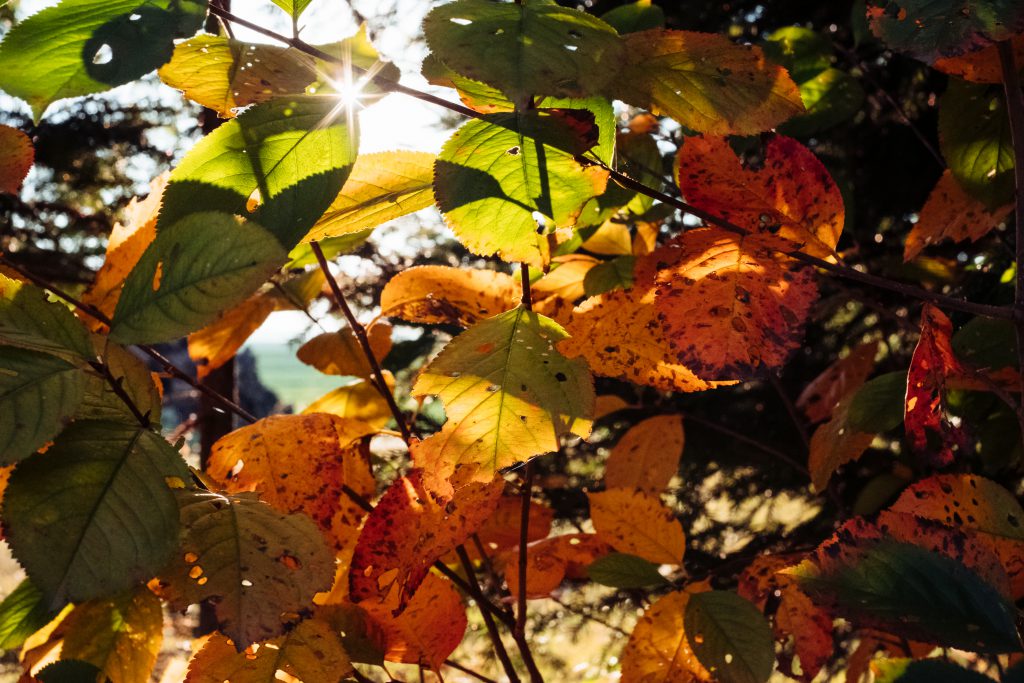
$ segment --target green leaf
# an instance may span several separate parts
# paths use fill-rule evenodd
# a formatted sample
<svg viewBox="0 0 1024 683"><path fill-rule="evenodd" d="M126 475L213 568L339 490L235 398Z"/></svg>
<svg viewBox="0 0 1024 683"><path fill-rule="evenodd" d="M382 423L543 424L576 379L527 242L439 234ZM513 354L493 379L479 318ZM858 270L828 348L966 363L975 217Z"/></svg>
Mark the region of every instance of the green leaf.
<svg viewBox="0 0 1024 683"><path fill-rule="evenodd" d="M430 50L456 72L466 77L498 88L522 108L536 95L579 97L596 94L613 77L622 52L622 46L614 29L599 19L579 10L559 7L553 0L533 0L523 3L495 3L488 0L457 0L433 9L424 20L424 30Z"/></svg>
<svg viewBox="0 0 1024 683"><path fill-rule="evenodd" d="M29 456L59 432L75 413L84 395L86 384L86 375L80 368L56 356L14 347L0 347L0 465L13 463Z"/></svg>
<svg viewBox="0 0 1024 683"><path fill-rule="evenodd" d="M591 580L603 585L624 589L633 589L668 583L658 570L658 565L640 557L624 553L611 553L593 562L587 569L587 573Z"/></svg>
<svg viewBox="0 0 1024 683"><path fill-rule="evenodd" d="M426 152L394 151L359 156L341 191L303 240L305 242L361 232L434 204L433 185L433 170L435 155Z"/></svg>
<svg viewBox="0 0 1024 683"><path fill-rule="evenodd" d="M1016 333L1011 321L982 317L977 317L970 320L952 336L951 343L956 356L973 367L994 370L1010 367L1016 367L1018 363Z"/></svg>
<svg viewBox="0 0 1024 683"><path fill-rule="evenodd" d="M311 4L312 0L272 0L272 2L291 16L297 19L304 11Z"/></svg>
<svg viewBox="0 0 1024 683"><path fill-rule="evenodd" d="M13 27L0 44L0 89L29 102L37 122L49 104L59 99L95 93L136 79L167 62L173 51L173 39L190 35L200 27L206 8L206 2L197 0L64 0L60 4L37 13Z"/></svg>
<svg viewBox="0 0 1024 683"><path fill-rule="evenodd" d="M627 289L633 286L633 271L636 257L626 255L604 262L590 269L584 277L584 288L587 298L615 289Z"/></svg>
<svg viewBox="0 0 1024 683"><path fill-rule="evenodd" d="M17 281L0 274L0 345L8 345L52 354L73 362L92 358L93 352L87 330L74 314L63 304L49 300L44 291L30 284Z"/></svg>
<svg viewBox="0 0 1024 683"><path fill-rule="evenodd" d="M852 399L848 415L848 424L854 431L873 433L883 433L895 428L903 423L904 415L904 403L906 394L907 374L904 370L885 374L868 381L858 390Z"/></svg>
<svg viewBox="0 0 1024 683"><path fill-rule="evenodd" d="M968 83L951 77L947 90L940 100L939 123L940 148L951 172L966 192L992 209L1011 201L1014 188L1014 161L1008 114L1001 86Z"/></svg>
<svg viewBox="0 0 1024 683"><path fill-rule="evenodd" d="M721 683L764 683L771 676L774 665L774 643L771 628L763 615L752 603L729 591L708 591L691 595L686 607L684 622L688 641L701 664Z"/></svg>
<svg viewBox="0 0 1024 683"><path fill-rule="evenodd" d="M26 578L0 604L0 650L10 650L19 648L29 636L45 626L53 617L53 613L45 603L43 593Z"/></svg>
<svg viewBox="0 0 1024 683"><path fill-rule="evenodd" d="M908 659L884 659L872 661L872 669L877 671L874 683L992 683L992 679L977 672L968 670L949 662L938 659L928 659L916 661Z"/></svg>
<svg viewBox="0 0 1024 683"><path fill-rule="evenodd" d="M97 667L90 663L72 659L65 659L48 664L36 674L36 678L43 683L96 683L103 672Z"/></svg>
<svg viewBox="0 0 1024 683"><path fill-rule="evenodd" d="M234 641L236 648L243 649L251 643L280 635L297 614L312 607L313 594L330 589L334 575L334 558L318 528L304 515L279 513L250 493L226 496L210 492L181 493L181 542L174 561L161 577L162 595L177 610L209 598L213 600L220 630Z"/></svg>
<svg viewBox="0 0 1024 683"><path fill-rule="evenodd" d="M796 83L811 79L832 66L833 49L829 40L812 30L797 26L782 27L766 37L763 47L765 55L774 62L786 68Z"/></svg>
<svg viewBox="0 0 1024 683"><path fill-rule="evenodd" d="M951 57L975 51L995 42L1008 39L1024 28L1024 6L1017 0L880 0L868 8L867 12L872 32L894 50L907 53L929 64L942 57Z"/></svg>
<svg viewBox="0 0 1024 683"><path fill-rule="evenodd" d="M843 122L853 117L863 104L865 93L858 81L848 73L832 68L821 72L814 77L799 84L801 98L807 113L794 117L780 126L780 131L792 136L805 137Z"/></svg>
<svg viewBox="0 0 1024 683"><path fill-rule="evenodd" d="M286 253L267 231L253 222L239 220L227 213L208 212L191 214L160 231L127 278L113 317L110 338L122 343L147 343L167 341L200 329L214 320L220 312L244 300L286 261Z"/></svg>
<svg viewBox="0 0 1024 683"><path fill-rule="evenodd" d="M555 321L520 307L476 324L455 338L421 372L412 390L413 395L435 394L443 403L452 431L445 446L449 462L478 464L485 473L491 473L537 454L558 450L560 437L575 434L585 438L591 430L594 400L593 382L584 361L567 359L555 349L555 344L569 336Z"/></svg>
<svg viewBox="0 0 1024 683"><path fill-rule="evenodd" d="M601 19L613 27L619 34L623 34L664 27L665 21L664 11L658 6L652 4L650 0L639 0L635 2L617 7L601 15Z"/></svg>
<svg viewBox="0 0 1024 683"><path fill-rule="evenodd" d="M162 411L162 399L149 367L133 353L103 337L96 336L96 355L103 359L115 380L120 382L122 389L142 415L148 416L152 423L159 424ZM138 420L121 397L117 395L108 381L97 373L89 373L84 396L74 419L94 419L120 421L135 425Z"/></svg>
<svg viewBox="0 0 1024 683"><path fill-rule="evenodd" d="M253 107L236 118L221 125L197 144L172 173L164 197L158 224L158 232L186 215L197 212L220 211L250 217L271 232L286 249L294 247L321 216L341 189L356 159L358 138L355 115L332 96L295 96L275 99ZM261 203L251 216L246 205L255 193Z"/></svg>
<svg viewBox="0 0 1024 683"><path fill-rule="evenodd" d="M594 166L582 167L574 157L592 146L597 137L591 116L578 111L558 112L536 110L527 112L494 114L466 123L445 143L435 166L435 190L438 206L460 240L470 251L482 255L499 254L503 259L541 266L548 253L546 233L551 227L572 227L587 200L604 192L608 172ZM535 212L545 218L544 230L538 228Z"/></svg>
<svg viewBox="0 0 1024 683"><path fill-rule="evenodd" d="M838 608L848 615L908 634L909 638L972 651L993 653L1020 651L1021 645L1015 623L1015 608L1011 602L959 561L912 544L882 541L826 574L805 564L795 570L800 586L814 596L835 600Z"/></svg>
<svg viewBox="0 0 1024 683"><path fill-rule="evenodd" d="M46 452L22 461L13 472L3 500L3 517L11 550L37 587L46 595L48 606L57 606L66 601L76 602L116 594L152 577L167 562L176 543L178 526L177 507L170 487L181 487L189 478L189 472L179 454L157 433L120 423L104 421L80 421L67 428Z"/></svg>

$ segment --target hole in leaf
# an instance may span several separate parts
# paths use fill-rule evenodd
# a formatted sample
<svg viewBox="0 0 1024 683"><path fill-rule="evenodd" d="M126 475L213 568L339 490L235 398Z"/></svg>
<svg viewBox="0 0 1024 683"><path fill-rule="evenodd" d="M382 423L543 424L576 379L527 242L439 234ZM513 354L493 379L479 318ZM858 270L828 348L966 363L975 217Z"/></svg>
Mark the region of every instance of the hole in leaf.
<svg viewBox="0 0 1024 683"><path fill-rule="evenodd" d="M109 44L104 43L96 52L91 62L96 65L102 65L110 63L113 58L113 51Z"/></svg>
<svg viewBox="0 0 1024 683"><path fill-rule="evenodd" d="M454 17L450 19L451 23L454 23L458 25L464 26L472 24L472 20L467 19L458 17Z"/></svg>

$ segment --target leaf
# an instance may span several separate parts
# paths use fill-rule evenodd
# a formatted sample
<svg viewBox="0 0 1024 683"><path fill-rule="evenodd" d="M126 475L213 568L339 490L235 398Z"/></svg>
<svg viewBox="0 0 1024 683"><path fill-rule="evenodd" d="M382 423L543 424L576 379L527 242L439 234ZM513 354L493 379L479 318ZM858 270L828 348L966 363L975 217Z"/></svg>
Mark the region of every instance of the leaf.
<svg viewBox="0 0 1024 683"><path fill-rule="evenodd" d="M188 354L196 366L197 377L201 380L233 358L246 341L266 320L277 307L277 301L263 292L259 292L233 307L219 314L213 322L188 336Z"/></svg>
<svg viewBox="0 0 1024 683"><path fill-rule="evenodd" d="M34 285L9 278L0 273L0 345L47 353L77 364L93 358L93 349L86 329L70 309L62 303L49 300L46 293Z"/></svg>
<svg viewBox="0 0 1024 683"><path fill-rule="evenodd" d="M659 6L652 4L650 0L639 0L634 2L617 7L601 15L601 19L616 29L620 35L640 31L664 27L665 21L664 11Z"/></svg>
<svg viewBox="0 0 1024 683"><path fill-rule="evenodd" d="M678 470L679 460L685 444L682 416L675 414L650 417L633 425L618 441L605 463L605 483L608 488L634 488L656 495L665 489Z"/></svg>
<svg viewBox="0 0 1024 683"><path fill-rule="evenodd" d="M891 430L903 423L907 382L907 373L900 371L881 375L866 382L853 396L849 407L848 416L849 426L856 430L877 433L883 433Z"/></svg>
<svg viewBox="0 0 1024 683"><path fill-rule="evenodd" d="M368 424L327 414L312 414L271 416L236 430L219 439L211 448L206 472L230 494L257 490L262 500L284 513L304 513L310 517L339 550L354 545L359 524L366 513L343 492L347 488L366 498L374 496L376 487L367 452L361 446L361 441L376 431Z"/></svg>
<svg viewBox="0 0 1024 683"><path fill-rule="evenodd" d="M334 558L314 524L304 515L286 515L259 501L255 494L245 493L229 496L206 491L184 494L180 502L181 538L177 555L160 576L160 595L175 609L182 610L189 605L208 599L212 601L221 632L231 638L236 648L244 649L252 643L280 635L297 614L311 607L314 594L329 589L334 571Z"/></svg>
<svg viewBox="0 0 1024 683"><path fill-rule="evenodd" d="M488 553L505 550L519 546L520 539L520 529L522 509L522 501L520 496L502 495L493 513L478 529L477 536ZM554 510L536 501L531 501L527 533L527 542L530 543L547 538L551 531L554 515ZM466 548L472 557L476 550L475 544Z"/></svg>
<svg viewBox="0 0 1024 683"><path fill-rule="evenodd" d="M587 568L599 558L612 552L612 548L595 534L566 534L531 542L527 547L526 595L528 599L547 598L566 578L582 579L587 577ZM519 594L519 572L518 565L519 551L517 547L505 551L499 558L504 570L506 584L513 598Z"/></svg>
<svg viewBox="0 0 1024 683"><path fill-rule="evenodd" d="M157 219L168 174L162 174L150 182L148 195L145 199L133 198L124 211L124 221L115 224L107 242L105 259L93 282L81 297L83 302L94 306L108 316L113 316L125 280L155 237ZM94 331L99 331L107 327L95 320L90 323Z"/></svg>
<svg viewBox="0 0 1024 683"><path fill-rule="evenodd" d="M935 69L971 82L980 83L1002 83L1003 76L998 54L998 46L993 44L980 50L955 57L937 59L932 65ZM1018 35L1010 38L1013 49L1016 64L1024 63L1024 37Z"/></svg>
<svg viewBox="0 0 1024 683"><path fill-rule="evenodd" d="M466 123L445 143L435 165L434 188L438 206L459 240L471 251L482 256L497 254L505 261L521 261L540 268L548 259L547 231L573 226L587 201L605 191L608 172L596 166L583 166L574 158L594 145L597 136L591 113L577 110L532 110L523 112L494 114ZM539 235L536 213L544 217L543 229Z"/></svg>
<svg viewBox="0 0 1024 683"><path fill-rule="evenodd" d="M0 603L0 650L13 650L19 648L29 636L45 626L54 615L46 604L42 592L28 579L23 579Z"/></svg>
<svg viewBox="0 0 1024 683"><path fill-rule="evenodd" d="M879 347L878 341L864 342L852 349L849 354L832 364L806 386L796 401L796 407L803 412L811 423L821 422L832 416L839 402L843 399L857 392L873 371Z"/></svg>
<svg viewBox="0 0 1024 683"><path fill-rule="evenodd" d="M693 681L708 681L712 677L701 664L694 653L684 627L684 617L689 601L694 597L689 592L677 591L662 596L647 609L634 628L622 654L622 683L689 683Z"/></svg>
<svg viewBox="0 0 1024 683"><path fill-rule="evenodd" d="M8 540L14 554L36 586L45 594L49 607L113 595L153 576L168 560L174 548L178 526L177 509L169 480L189 481L189 473L179 454L159 435L135 426L105 421L80 421L66 428L46 453L34 455L20 463L11 476L3 501L3 517Z"/></svg>
<svg viewBox="0 0 1024 683"><path fill-rule="evenodd" d="M397 317L413 322L430 324L447 323L467 327L517 307L522 292L516 280L505 273L489 270L427 265L405 269L393 276L386 284L381 294L381 315Z"/></svg>
<svg viewBox="0 0 1024 683"><path fill-rule="evenodd" d="M328 261L339 255L351 253L367 242L373 231L373 227L365 230L332 238L327 238L318 243ZM289 252L289 262L283 267L289 271L306 267L318 263L317 259L311 248L311 244L303 241Z"/></svg>
<svg viewBox="0 0 1024 683"><path fill-rule="evenodd" d="M317 335L302 345L297 352L298 359L304 363L312 366L324 374L368 378L372 377L374 371L366 357L358 339L350 327L344 327L335 332L328 332ZM366 331L370 347L378 361L386 357L392 348L391 325L385 322L372 324Z"/></svg>
<svg viewBox="0 0 1024 683"><path fill-rule="evenodd" d="M34 161L35 153L31 140L25 133L15 128L5 125L0 125L0 193L17 194Z"/></svg>
<svg viewBox="0 0 1024 683"><path fill-rule="evenodd" d="M589 492L591 518L599 538L606 541L617 550L635 555L655 563L680 565L686 548L685 535L674 512L666 507L657 496L649 494L641 490L619 489L610 489L599 493Z"/></svg>
<svg viewBox="0 0 1024 683"><path fill-rule="evenodd" d="M434 155L426 152L393 151L363 155L358 158L341 191L303 240L305 242L351 234L377 226L434 204L433 183Z"/></svg>
<svg viewBox="0 0 1024 683"><path fill-rule="evenodd" d="M977 85L951 79L949 86L939 101L939 138L941 151L951 173L967 194L981 202L992 212L1011 201L1013 194L1014 161L1007 110L1001 86Z"/></svg>
<svg viewBox="0 0 1024 683"><path fill-rule="evenodd" d="M637 589L666 583L668 581L658 572L658 565L635 555L623 553L613 553L598 559L588 567L587 571L590 578L597 583L604 585L622 589Z"/></svg>
<svg viewBox="0 0 1024 683"><path fill-rule="evenodd" d="M110 337L121 343L150 343L171 340L202 328L214 321L219 313L244 300L284 263L285 252L266 230L252 222L240 221L226 213L207 212L188 215L175 224L162 228L127 278L113 317Z"/></svg>
<svg viewBox="0 0 1024 683"><path fill-rule="evenodd" d="M383 398L374 384L368 380L360 380L333 390L316 400L304 409L302 414L327 413L340 417L359 421L365 423L374 429L383 429L393 417L387 401ZM384 370L385 380L390 388L394 386L394 377L388 372Z"/></svg>
<svg viewBox="0 0 1024 683"><path fill-rule="evenodd" d="M838 607L853 616L888 625L913 638L977 652L1003 652L1020 650L1020 641L1014 622L1014 608L1007 599L959 561L917 546L883 539L860 553L855 562L837 562L833 569L822 571L801 564L796 575L802 587L814 596L826 595L836 600Z"/></svg>
<svg viewBox="0 0 1024 683"><path fill-rule="evenodd" d="M36 678L42 683L94 683L102 673L100 669L91 663L68 659L54 662L45 666L36 674Z"/></svg>
<svg viewBox="0 0 1024 683"><path fill-rule="evenodd" d="M820 492L825 491L832 476L839 467L856 460L870 447L875 437L875 431L862 431L854 427L850 415L854 395L849 395L840 400L835 408L829 421L822 424L815 430L810 442L808 468L814 490Z"/></svg>
<svg viewBox="0 0 1024 683"><path fill-rule="evenodd" d="M533 0L528 4L497 4L481 0L458 0L433 9L424 20L424 29L429 49L447 65L463 76L485 83L499 89L522 108L535 95L578 97L596 94L613 77L623 50L615 30L599 19L582 11L560 7L551 0Z"/></svg>
<svg viewBox="0 0 1024 683"><path fill-rule="evenodd" d="M575 302L585 296L584 282L587 273L602 262L590 256L578 254L553 257L551 269L540 278L531 284L531 289L535 310L555 320L563 325L567 324L569 316Z"/></svg>
<svg viewBox="0 0 1024 683"><path fill-rule="evenodd" d="M148 683L163 641L163 614L160 600L144 586L110 599L95 600L78 605L63 621L64 638L61 657L88 662L99 668L111 683Z"/></svg>
<svg viewBox="0 0 1024 683"><path fill-rule="evenodd" d="M9 94L27 100L37 122L50 103L60 99L99 92L136 79L169 61L173 48L172 40L195 32L201 26L207 4L198 0L110 0L98 5L91 0L62 0L59 5L40 11L14 26L4 37L0 50L0 87Z"/></svg>
<svg viewBox="0 0 1024 683"><path fill-rule="evenodd" d="M955 460L959 451L967 451L967 439L961 427L949 420L945 403L946 382L950 376L964 374L965 368L956 357L951 346L952 322L936 307L927 303L922 310L921 336L912 356L908 377L904 421L907 437L914 449L920 454L926 456L931 464L938 467L947 466ZM929 435L937 438L937 444Z"/></svg>
<svg viewBox="0 0 1024 683"><path fill-rule="evenodd" d="M387 606L368 604L367 608L383 633L386 649L384 657L387 661L422 665L436 672L440 670L445 661L461 643L467 627L466 609L459 594L450 581L433 574L428 574L402 613L395 617Z"/></svg>
<svg viewBox="0 0 1024 683"><path fill-rule="evenodd" d="M504 484L501 476L484 483L454 481L450 484L432 472L416 468L410 474L395 481L388 489L368 518L360 535L349 573L352 601L378 603L398 614L404 610L436 560L467 539L490 515L496 505Z"/></svg>
<svg viewBox="0 0 1024 683"><path fill-rule="evenodd" d="M1018 355L1016 335L1013 325L1010 321L1000 320L984 317L978 317L970 320L953 334L951 342L955 356L975 367L996 370L1007 368L1015 368L1018 364Z"/></svg>
<svg viewBox="0 0 1024 683"><path fill-rule="evenodd" d="M925 247L949 239L957 243L969 240L975 242L1005 221L1012 209L1012 204L1003 205L991 211L981 202L968 195L954 177L951 171L947 169L931 192L906 240L904 252L904 261L912 261Z"/></svg>
<svg viewBox="0 0 1024 683"><path fill-rule="evenodd" d="M588 271L584 279L585 295L594 296L616 289L627 289L633 285L633 273L635 260L633 256L628 255L616 258L598 265Z"/></svg>
<svg viewBox="0 0 1024 683"><path fill-rule="evenodd" d="M274 99L250 108L236 118L222 124L190 150L171 174L164 196L159 222L160 231L192 213L216 211L248 216L271 232L286 251L295 246L321 216L341 189L351 170L357 154L358 131L355 118L330 95L305 95ZM258 196L258 207L250 212L247 207L253 195Z"/></svg>
<svg viewBox="0 0 1024 683"><path fill-rule="evenodd" d="M875 682L880 683L930 683L934 681L943 681L943 683L986 683L992 679L977 672L965 669L950 662L939 659L926 659L917 661L903 660L883 660L872 663L872 668L876 670Z"/></svg>
<svg viewBox="0 0 1024 683"><path fill-rule="evenodd" d="M941 57L957 56L975 51L992 43L1008 39L1014 34L1024 29L1024 8L1012 0L902 0L885 0L868 8L867 14L872 32L894 50L907 53L930 64Z"/></svg>
<svg viewBox="0 0 1024 683"><path fill-rule="evenodd" d="M802 340L804 323L817 296L813 272L808 268L790 268L779 261L778 253L793 250L792 243L771 234L736 235L717 228L703 228L686 232L663 249L662 258L671 266L658 272L656 278L657 293L655 305L670 345L680 361L700 376L733 379L740 379L781 366Z"/></svg>
<svg viewBox="0 0 1024 683"><path fill-rule="evenodd" d="M111 375L139 412L155 425L160 424L162 409L162 385L146 364L133 353L97 334L93 339L95 355L103 360ZM138 419L120 396L112 388L109 381L97 373L87 375L86 391L74 419L112 420L134 425Z"/></svg>
<svg viewBox="0 0 1024 683"><path fill-rule="evenodd" d="M323 620L312 618L302 621L286 635L263 643L253 652L251 648L238 653L231 639L219 634L212 635L190 661L185 683L273 683L280 680L278 671L305 681L319 681L342 680L354 670L337 632Z"/></svg>
<svg viewBox="0 0 1024 683"><path fill-rule="evenodd" d="M413 395L435 394L444 405L447 418L443 460L450 463L474 465L485 482L501 469L539 454L558 450L561 438L575 434L584 439L591 431L594 398L593 383L585 363L564 358L554 347L568 335L555 321L521 307L478 323L452 340L420 373L412 389Z"/></svg>
<svg viewBox="0 0 1024 683"><path fill-rule="evenodd" d="M721 683L764 683L771 676L775 661L773 639L768 621L753 605L733 592L716 590L698 593L691 596L685 608L686 631L695 655L700 662Z"/></svg>
<svg viewBox="0 0 1024 683"><path fill-rule="evenodd" d="M294 18L298 19L308 6L311 4L312 0L272 0L272 2Z"/></svg>
<svg viewBox="0 0 1024 683"><path fill-rule="evenodd" d="M625 54L624 65L606 89L613 98L671 117L688 129L712 135L749 135L770 129L804 110L797 87L782 68L766 61L760 48L734 44L725 36L695 32L656 29L624 35Z"/></svg>
<svg viewBox="0 0 1024 683"><path fill-rule="evenodd" d="M719 216L751 232L772 232L796 244L808 254L822 258L834 258L836 246L844 226L845 214L842 196L825 167L808 149L792 138L775 136L765 145L764 164L760 170L746 169L724 138L698 137L687 138L677 154L675 172L678 184L689 202L705 211Z"/></svg>

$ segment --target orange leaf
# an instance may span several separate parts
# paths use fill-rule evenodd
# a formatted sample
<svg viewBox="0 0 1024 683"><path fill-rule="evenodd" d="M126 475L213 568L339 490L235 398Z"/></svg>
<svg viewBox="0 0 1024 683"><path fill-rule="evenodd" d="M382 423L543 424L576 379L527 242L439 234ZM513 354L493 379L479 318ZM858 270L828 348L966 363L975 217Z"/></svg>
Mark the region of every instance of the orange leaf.
<svg viewBox="0 0 1024 683"><path fill-rule="evenodd" d="M465 327L513 308L518 304L521 294L517 281L507 274L488 270L466 269L443 266L420 266L407 269L392 277L381 293L381 315L400 317L410 322L458 324Z"/></svg>
<svg viewBox="0 0 1024 683"><path fill-rule="evenodd" d="M520 539L520 531L522 500L520 496L505 495L500 498L494 511L477 532L479 539L488 552L499 551L518 546ZM530 504L527 542L531 543L545 538L550 534L554 513L550 507L535 501Z"/></svg>
<svg viewBox="0 0 1024 683"><path fill-rule="evenodd" d="M310 516L339 550L354 543L364 511L342 491L346 486L368 499L375 493L375 483L370 467L368 452L362 446L362 439L375 433L375 429L363 422L322 414L272 416L232 432L214 443L207 469L208 474L231 493L256 490L261 492L261 498L280 511L288 513L302 512Z"/></svg>
<svg viewBox="0 0 1024 683"><path fill-rule="evenodd" d="M466 611L459 594L448 580L429 573L414 594L403 612L395 618L385 604L367 604L366 610L381 630L385 644L385 660L400 663L421 664L436 672L461 642L467 627Z"/></svg>
<svg viewBox="0 0 1024 683"><path fill-rule="evenodd" d="M879 346L877 340L858 345L845 357L835 362L804 388L796 402L796 407L803 412L811 423L821 422L831 417L842 399L852 394L863 385L874 369L874 362Z"/></svg>
<svg viewBox="0 0 1024 683"><path fill-rule="evenodd" d="M567 578L585 578L586 568L597 559L611 552L613 548L595 534L567 534L530 543L527 547L527 571L526 594L529 599L547 598ZM518 548L513 548L502 554L499 559L504 571L507 586L512 596L517 596L519 591Z"/></svg>
<svg viewBox="0 0 1024 683"><path fill-rule="evenodd" d="M859 458L873 442L875 437L873 433L857 431L850 427L848 416L853 397L852 393L841 401L836 407L830 420L817 428L812 436L809 449L809 458L808 467L812 483L816 491L820 492L825 490L833 473L841 466Z"/></svg>
<svg viewBox="0 0 1024 683"><path fill-rule="evenodd" d="M534 309L564 325L567 323L575 302L585 296L584 280L590 270L602 262L594 257L580 254L572 254L554 258L551 270L531 285L531 290L534 300Z"/></svg>
<svg viewBox="0 0 1024 683"><path fill-rule="evenodd" d="M427 471L417 469L392 484L369 516L359 537L350 572L350 593L354 601L368 601L382 603L397 614L404 609L435 561L464 541L490 516L496 506L505 483L499 475L487 483L470 483L463 485L457 479L450 483Z"/></svg>
<svg viewBox="0 0 1024 683"><path fill-rule="evenodd" d="M664 505L658 497L641 490L621 489L610 489L599 493L589 493L591 518L598 537L607 542L618 551L635 555L656 563L677 565L681 563L686 547L685 535L675 513Z"/></svg>
<svg viewBox="0 0 1024 683"><path fill-rule="evenodd" d="M323 333L311 339L301 346L297 352L298 359L325 374L368 378L372 376L373 371L355 334L350 328L346 327L334 332ZM367 329L367 336L371 349L379 362L386 357L392 346L391 334L392 330L391 325L385 322L378 322Z"/></svg>
<svg viewBox="0 0 1024 683"><path fill-rule="evenodd" d="M711 680L711 676L698 660L687 639L684 626L684 617L691 592L679 591L664 595L648 608L633 630L622 654L622 683L686 683Z"/></svg>
<svg viewBox="0 0 1024 683"><path fill-rule="evenodd" d="M678 469L679 458L682 454L685 440L681 415L659 415L644 420L631 427L620 439L609 456L605 466L605 483L608 488L635 488L656 495L664 489Z"/></svg>
<svg viewBox="0 0 1024 683"><path fill-rule="evenodd" d="M790 241L809 254L823 258L835 257L835 249L844 226L845 212L842 196L827 170L812 152L791 137L775 136L766 144L763 169L755 170L745 168L724 137L692 137L685 140L677 155L675 173L681 191L690 203L752 232L769 230Z"/></svg>
<svg viewBox="0 0 1024 683"><path fill-rule="evenodd" d="M679 361L705 377L738 379L781 366L802 340L804 323L817 295L813 271L808 268L789 268L781 262L777 252L792 251L793 244L771 234L736 235L717 228L705 228L685 232L676 240L652 254L671 264L658 272L656 306L670 345L676 352Z"/></svg>
<svg viewBox="0 0 1024 683"><path fill-rule="evenodd" d="M952 323L941 310L929 303L922 308L921 336L912 356L909 371L904 420L906 435L914 450L927 457L928 462L937 467L948 466L956 457L955 453L967 447L966 436L960 427L953 424L947 416L945 404L946 382L951 376L963 375L967 371L954 354L951 343ZM938 438L938 445L929 445L928 433Z"/></svg>
<svg viewBox="0 0 1024 683"><path fill-rule="evenodd" d="M201 380L214 370L222 366L233 357L253 332L259 328L276 307L276 303L274 299L259 292L237 306L222 313L216 321L202 329L189 335L188 340L189 355L196 364L198 378Z"/></svg>
<svg viewBox="0 0 1024 683"><path fill-rule="evenodd" d="M0 193L17 194L34 161L35 152L30 138L23 132L15 128L5 125L0 125Z"/></svg>
<svg viewBox="0 0 1024 683"><path fill-rule="evenodd" d="M992 44L980 50L955 57L939 58L932 64L933 68L950 75L956 76L968 81L983 83L1002 83L1002 70L1000 64L997 44ZM1017 65L1024 64L1024 36L1018 35L1011 39L1014 55L1014 60Z"/></svg>
<svg viewBox="0 0 1024 683"><path fill-rule="evenodd" d="M969 240L976 241L993 229L1006 219L1014 206L1010 203L990 211L985 204L967 194L948 168L929 195L921 211L917 222L907 236L904 252L904 260L909 261L915 258L925 247L949 239L957 243Z"/></svg>
<svg viewBox="0 0 1024 683"><path fill-rule="evenodd" d="M331 391L316 400L303 410L303 414L328 413L344 418L348 418L364 422L376 429L382 429L393 417L386 400L379 392L374 383L368 380L359 380ZM393 375L388 371L383 371L386 384L393 390L395 383Z"/></svg>

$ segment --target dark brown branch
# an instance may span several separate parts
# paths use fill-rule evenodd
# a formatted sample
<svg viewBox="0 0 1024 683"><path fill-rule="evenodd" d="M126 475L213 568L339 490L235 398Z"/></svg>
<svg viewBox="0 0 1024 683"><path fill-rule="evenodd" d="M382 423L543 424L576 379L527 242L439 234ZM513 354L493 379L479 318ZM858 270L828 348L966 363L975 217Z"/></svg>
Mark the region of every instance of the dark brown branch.
<svg viewBox="0 0 1024 683"><path fill-rule="evenodd" d="M493 618L489 611L483 607L488 602L483 594L476 577L472 563L464 547L458 546L456 551L466 572L470 590L470 594L478 604L487 630L506 675L511 683L519 683L520 680L510 659Z"/></svg>

